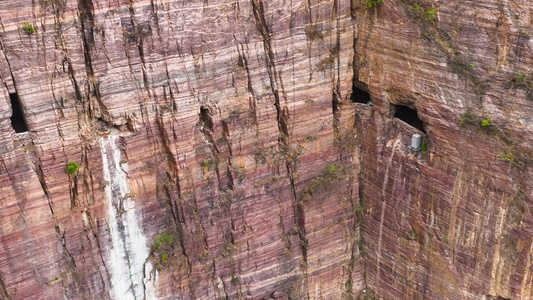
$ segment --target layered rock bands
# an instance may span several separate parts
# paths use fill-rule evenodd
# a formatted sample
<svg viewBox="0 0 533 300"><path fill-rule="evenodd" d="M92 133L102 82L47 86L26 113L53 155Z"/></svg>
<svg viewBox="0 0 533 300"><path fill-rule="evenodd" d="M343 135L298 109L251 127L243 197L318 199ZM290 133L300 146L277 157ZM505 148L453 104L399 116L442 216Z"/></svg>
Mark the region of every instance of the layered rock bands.
<svg viewBox="0 0 533 300"><path fill-rule="evenodd" d="M533 5L524 0L436 1L387 0L239 1L19 0L0 3L0 299L517 299L533 299L533 191L530 184L533 174ZM413 133L422 134L421 151L408 148ZM72 161L79 167L67 171L66 166Z"/></svg>

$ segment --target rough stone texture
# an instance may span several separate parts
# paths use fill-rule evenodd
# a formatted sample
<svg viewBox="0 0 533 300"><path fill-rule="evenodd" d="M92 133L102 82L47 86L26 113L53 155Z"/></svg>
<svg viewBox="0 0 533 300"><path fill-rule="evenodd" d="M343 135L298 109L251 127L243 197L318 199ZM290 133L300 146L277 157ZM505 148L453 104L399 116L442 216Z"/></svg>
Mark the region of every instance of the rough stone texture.
<svg viewBox="0 0 533 300"><path fill-rule="evenodd" d="M0 299L107 299L113 297L109 208L122 217L124 207L108 207L100 139L116 135L130 193L115 196L134 200L136 216L149 245L130 244L132 252L137 247L149 247L155 271L145 273L144 294L162 299L330 299L379 297L385 299L533 299L533 229L531 177L533 95L532 50L533 5L525 1L430 1L388 0L368 10L362 1L95 1L18 1L0 4L0 154ZM427 151L414 155L406 150L415 128L394 117L394 104L414 107L425 124ZM20 96L29 133L13 133L9 92ZM372 106L350 102L352 82L371 93ZM67 176L64 166L74 160L80 167L77 175ZM161 234L173 235L170 242L153 248ZM24 20L35 25L35 34L26 34L22 29ZM479 126L483 119L490 120L491 126Z"/></svg>
<svg viewBox="0 0 533 300"><path fill-rule="evenodd" d="M533 282L531 265L533 228L531 177L532 96L532 57L533 43L531 39L533 5L525 1L450 1L446 4L433 1L423 1L419 10L411 1L386 1L382 6L357 14L356 70L359 80L368 84L373 98L373 115L360 118L357 124L358 134L362 138L361 169L362 202L366 208L361 232L364 239L366 282L375 294L385 299L531 299ZM424 122L428 152L412 157L406 150L413 128L392 117L394 110L391 104L401 104L416 108L419 118ZM435 7L434 22L426 11ZM490 120L491 126L480 126L483 119ZM514 161L498 158L499 154Z"/></svg>
<svg viewBox="0 0 533 300"><path fill-rule="evenodd" d="M153 253L149 258L159 271L145 275L155 281L155 295L161 299L271 298L334 298L355 293L363 286L359 249L354 246L354 208L358 206L357 152L339 148L339 133L353 128L353 113L333 112L333 107L349 96L353 71L353 26L350 1L332 1L293 3L270 1L169 1L163 2L61 1L17 1L2 5L2 91L1 95L2 169L1 217L2 221L0 263L2 290L13 299L116 298L112 285L110 222L105 187L99 139L116 134L131 193L119 197L134 199L136 215ZM18 92L30 132L14 135L9 118L11 114L8 93ZM156 250L152 247L160 233L173 235L172 243ZM78 175L68 176L63 169L70 160L79 163ZM25 34L22 28L24 20L35 25L35 34ZM124 212L118 205L117 216Z"/></svg>

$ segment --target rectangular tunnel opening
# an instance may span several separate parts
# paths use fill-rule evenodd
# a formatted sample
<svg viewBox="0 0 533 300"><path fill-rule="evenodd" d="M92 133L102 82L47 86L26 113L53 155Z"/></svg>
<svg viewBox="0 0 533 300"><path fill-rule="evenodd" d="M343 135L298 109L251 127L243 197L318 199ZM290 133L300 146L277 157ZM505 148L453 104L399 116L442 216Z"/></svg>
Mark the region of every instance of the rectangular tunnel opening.
<svg viewBox="0 0 533 300"><path fill-rule="evenodd" d="M24 119L21 106L20 104L20 100L17 93L10 93L9 95L11 102L12 111L11 122L12 126L16 133L20 133L27 132L28 128Z"/></svg>
<svg viewBox="0 0 533 300"><path fill-rule="evenodd" d="M414 127L418 129L424 133L426 133L423 121L418 118L417 111L406 106L400 105L395 105L395 112L394 117L399 119Z"/></svg>
<svg viewBox="0 0 533 300"><path fill-rule="evenodd" d="M200 107L200 111L199 118L200 116L200 121L208 130L213 131L213 126L214 126L213 122L209 109L203 106Z"/></svg>
<svg viewBox="0 0 533 300"><path fill-rule="evenodd" d="M371 98L369 92L359 87L354 83L353 82L352 89L352 93L350 97L351 101L355 103L371 104Z"/></svg>

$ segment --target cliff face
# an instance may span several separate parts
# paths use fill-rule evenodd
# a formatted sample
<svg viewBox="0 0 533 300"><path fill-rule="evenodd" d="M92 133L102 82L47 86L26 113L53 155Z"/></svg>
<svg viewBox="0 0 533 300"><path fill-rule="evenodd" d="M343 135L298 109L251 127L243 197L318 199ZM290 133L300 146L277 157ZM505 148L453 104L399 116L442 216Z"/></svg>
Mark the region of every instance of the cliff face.
<svg viewBox="0 0 533 300"><path fill-rule="evenodd" d="M13 1L0 7L1 24L0 49L0 206L0 298L11 299L265 299L329 299L379 297L386 299L529 299L533 297L533 229L531 177L533 96L532 49L533 5L525 1L421 2L390 0L367 9L362 1L127 1ZM423 133L424 151L416 153L407 148L414 132ZM76 174L67 175L64 167L71 161L80 165ZM19 102L25 119L15 117ZM404 118L410 107L418 115Z"/></svg>

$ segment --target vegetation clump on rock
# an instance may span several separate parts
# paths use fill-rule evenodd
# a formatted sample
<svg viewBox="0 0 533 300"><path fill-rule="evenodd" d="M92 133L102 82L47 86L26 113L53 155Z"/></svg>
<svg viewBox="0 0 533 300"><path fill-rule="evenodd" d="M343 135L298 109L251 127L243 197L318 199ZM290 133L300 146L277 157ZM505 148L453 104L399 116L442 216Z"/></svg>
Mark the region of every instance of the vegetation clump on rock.
<svg viewBox="0 0 533 300"><path fill-rule="evenodd" d="M371 8L371 7L381 3L384 1L382 0L366 0L365 5L367 8Z"/></svg>
<svg viewBox="0 0 533 300"><path fill-rule="evenodd" d="M24 32L27 34L33 34L35 32L35 28L34 28L33 24L30 23L26 21L23 22L23 27L22 27Z"/></svg>
<svg viewBox="0 0 533 300"><path fill-rule="evenodd" d="M333 186L340 181L345 178L349 175L349 171L344 165L338 164L332 164L323 169L321 175L318 176L310 180L306 187L303 191L300 197L300 201L303 203L306 203L313 199L313 194L332 190Z"/></svg>
<svg viewBox="0 0 533 300"><path fill-rule="evenodd" d="M68 175L72 175L76 174L78 170L78 166L77 163L70 161L66 166L66 172Z"/></svg>

